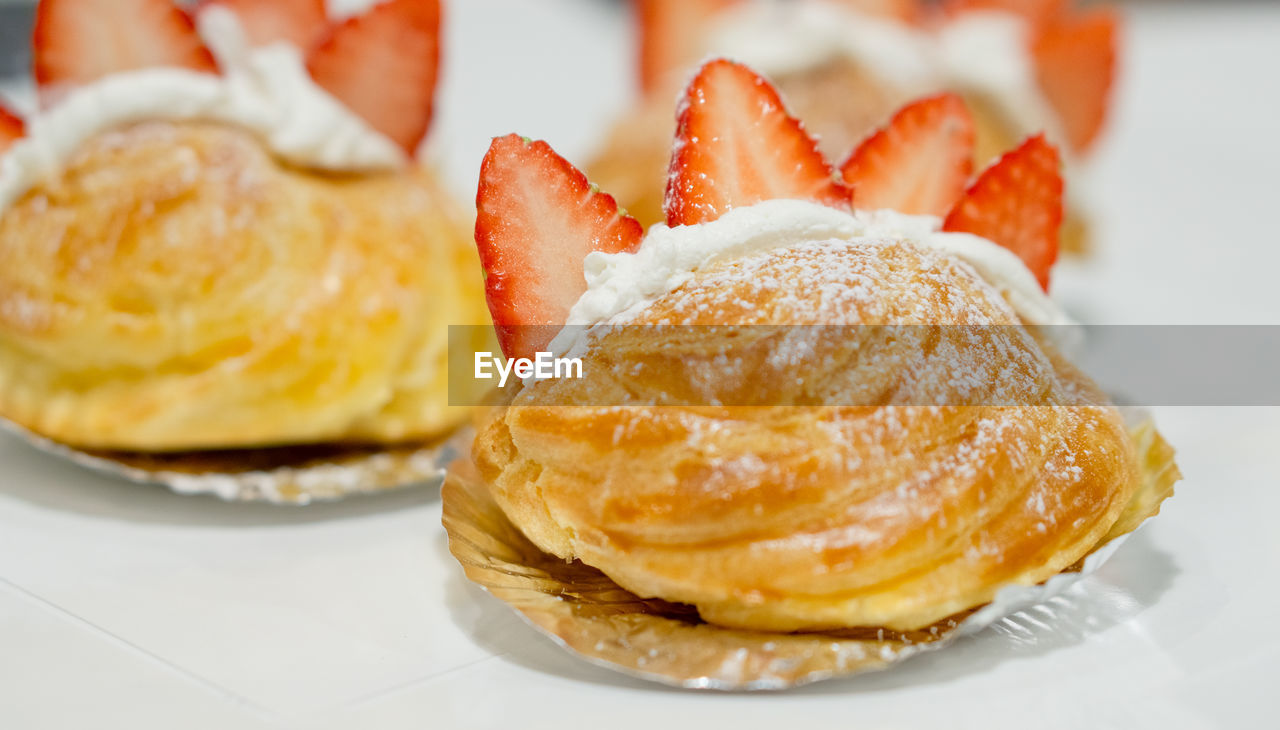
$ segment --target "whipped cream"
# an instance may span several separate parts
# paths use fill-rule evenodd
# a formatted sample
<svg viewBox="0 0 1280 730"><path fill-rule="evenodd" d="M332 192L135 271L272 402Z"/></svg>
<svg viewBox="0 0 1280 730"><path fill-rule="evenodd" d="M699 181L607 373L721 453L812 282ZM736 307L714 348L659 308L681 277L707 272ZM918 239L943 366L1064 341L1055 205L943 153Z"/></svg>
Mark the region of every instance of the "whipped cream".
<svg viewBox="0 0 1280 730"><path fill-rule="evenodd" d="M26 134L0 158L0 213L39 181L59 171L69 157L90 137L119 125L151 119L204 120L232 124L256 133L275 154L296 165L334 171L371 171L404 167L409 161L404 151L312 81L300 50L286 42L251 48L234 12L210 5L199 14L197 29L219 63L220 75L173 68L152 68L114 74L71 91L53 107L28 119Z"/></svg>
<svg viewBox="0 0 1280 730"><path fill-rule="evenodd" d="M798 0L792 3L752 2L725 13L709 37L708 51L740 60L769 75L783 75L811 68L844 57L914 97L958 87L976 92L992 100L1025 134L1044 130L1052 139L1062 140L1059 121L1038 85L1030 52L1030 28L1024 19L1010 13L995 11L971 11L937 27L925 30L891 19L872 16L826 0Z"/></svg>
<svg viewBox="0 0 1280 730"><path fill-rule="evenodd" d="M1070 324L1071 320L1044 292L1032 273L1014 253L977 235L941 231L941 219L929 216L911 216L888 210L847 212L802 200L773 200L730 211L711 223L673 227L655 223L634 253L589 253L583 263L588 287L571 309L566 325L548 347L556 355L575 352L585 345L586 332L591 325L625 323L661 297L693 278L698 270L719 262L809 241L840 240L850 243L901 240L946 253L967 265L1002 296L1024 323L1032 325Z"/></svg>

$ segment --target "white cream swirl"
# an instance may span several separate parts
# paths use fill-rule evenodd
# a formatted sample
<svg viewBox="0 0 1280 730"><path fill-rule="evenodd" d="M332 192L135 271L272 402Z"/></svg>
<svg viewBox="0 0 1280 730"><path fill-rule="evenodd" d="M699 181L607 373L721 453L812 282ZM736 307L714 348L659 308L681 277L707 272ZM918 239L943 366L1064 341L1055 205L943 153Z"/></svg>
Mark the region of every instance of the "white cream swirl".
<svg viewBox="0 0 1280 730"><path fill-rule="evenodd" d="M928 216L910 216L887 210L847 212L803 200L773 200L730 211L711 223L670 227L658 223L650 228L637 252L611 254L596 252L586 255L583 266L588 287L571 309L566 326L548 348L558 354L573 352L586 343L586 331L592 324L624 323L655 301L690 280L698 270L721 261L809 241L838 240L856 244L860 241L903 240L948 254L972 268L973 272L999 293L1023 322L1033 325L1058 325L1072 323L1063 310L1044 293L1033 274L1013 252L974 234L942 232L940 219Z"/></svg>
<svg viewBox="0 0 1280 730"><path fill-rule="evenodd" d="M404 151L312 81L300 51L288 43L278 43L259 48L250 47L235 15L225 8L210 5L199 13L199 31L218 61L221 73L216 75L175 68L154 68L114 74L73 90L52 107L28 119L26 134L0 158L0 213L41 180L56 173L85 140L112 127L150 119L215 121L239 126L259 136L273 152L292 164L333 171L368 171L401 168L410 162Z"/></svg>

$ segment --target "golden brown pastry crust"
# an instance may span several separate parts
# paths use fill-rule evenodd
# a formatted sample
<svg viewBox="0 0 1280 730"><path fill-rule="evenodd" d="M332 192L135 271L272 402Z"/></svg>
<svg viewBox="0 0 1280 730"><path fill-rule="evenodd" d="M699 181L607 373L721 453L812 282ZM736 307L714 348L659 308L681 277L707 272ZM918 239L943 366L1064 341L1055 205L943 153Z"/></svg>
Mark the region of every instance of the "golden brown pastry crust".
<svg viewBox="0 0 1280 730"><path fill-rule="evenodd" d="M590 661L648 679L688 688L745 689L781 689L819 680L871 671L944 646L991 618L970 622L976 609L965 611L928 627L899 632L883 627L854 627L825 632L786 633L737 630L700 622L690 606L634 596L588 565L551 556L529 542L494 502L490 490L470 463L460 461L452 465L441 491L442 522L449 536L449 547L471 580L522 613L527 620ZM1155 503L1171 492L1178 475L1170 449L1142 413L1129 413L1127 419L1143 470L1142 484L1125 514L1148 497ZM1104 546L1064 572L1083 569L1090 556L1096 564L1108 548Z"/></svg>
<svg viewBox="0 0 1280 730"><path fill-rule="evenodd" d="M394 442L444 433L468 415L447 405L447 325L486 322L480 279L468 233L428 170L368 175L322 174L281 164L252 136L233 128L199 123L148 122L100 134L82 146L58 175L36 186L0 217L0 416L57 441L85 448L162 451L336 441Z"/></svg>
<svg viewBox="0 0 1280 730"><path fill-rule="evenodd" d="M1002 585L1039 582L1075 563L1119 527L1133 528L1160 500L1133 500L1141 480L1135 448L1120 415L1088 381L1025 328L932 328L928 345L908 337L825 337L837 328L794 329L818 333L794 358L758 358L762 343L739 332L626 327L604 335L586 355L583 380L543 381L518 393L512 405L484 415L472 456L505 514L543 551L589 563L638 596L694 604L705 620L722 626L771 631L817 630L861 625L913 630L989 600ZM831 241L799 245L709 267L644 310L632 323L1016 325L1016 316L968 267L942 254L903 243L846 243ZM739 403L746 393L779 407L560 406L564 403L618 403L627 392L643 399L692 388L695 396ZM948 386L947 367L991 388L985 399L1028 406L891 405L928 402L929 387ZM880 402L880 407L821 406L848 402Z"/></svg>

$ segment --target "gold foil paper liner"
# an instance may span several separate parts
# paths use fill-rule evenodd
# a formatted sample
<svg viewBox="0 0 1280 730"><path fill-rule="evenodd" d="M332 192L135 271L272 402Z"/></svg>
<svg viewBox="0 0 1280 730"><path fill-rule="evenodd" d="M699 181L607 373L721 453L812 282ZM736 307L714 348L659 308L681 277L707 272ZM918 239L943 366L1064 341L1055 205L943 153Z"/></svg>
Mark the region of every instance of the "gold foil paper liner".
<svg viewBox="0 0 1280 730"><path fill-rule="evenodd" d="M468 457L451 464L442 489L443 519L451 550L469 579L517 610L527 622L587 662L643 679L688 689L777 690L888 667L920 653L943 648L962 636L973 634L1014 613L1049 600L1099 568L1121 546L1127 535L1116 535L1069 568L1040 585L1004 587L989 604L953 616L924 629L906 632L871 627L820 633L771 633L722 628L701 621L693 607L638 597L620 587L601 572L578 561L568 562L540 551L506 518ZM1179 476L1170 449L1141 410L1127 412L1146 482L1140 493L1167 497Z"/></svg>
<svg viewBox="0 0 1280 730"><path fill-rule="evenodd" d="M143 484L159 484L183 495L212 495L227 501L263 502L296 505L335 500L359 494L369 494L442 479L447 465L468 449L473 431L468 427L438 441L390 447L327 445L162 454L84 451L56 442L0 419L0 424L37 448L97 472Z"/></svg>

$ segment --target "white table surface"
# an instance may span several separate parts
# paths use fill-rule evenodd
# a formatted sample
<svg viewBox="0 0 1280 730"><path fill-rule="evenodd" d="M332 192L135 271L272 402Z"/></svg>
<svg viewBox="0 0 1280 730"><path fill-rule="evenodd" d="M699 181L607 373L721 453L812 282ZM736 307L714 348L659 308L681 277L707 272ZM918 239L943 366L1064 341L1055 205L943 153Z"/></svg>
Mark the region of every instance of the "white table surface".
<svg viewBox="0 0 1280 730"><path fill-rule="evenodd" d="M1280 408L1159 408L1156 413L1186 475L1176 497L1101 570L1067 597L1051 626L1032 613L890 671L778 694L686 693L647 685L581 663L530 630L503 605L468 584L446 549L437 490L430 488L301 509L219 503L96 476L0 437L0 728L519 727L913 727L1216 728L1272 727L1280 642L1272 631L1278 602ZM1132 14L1121 104L1097 171L1103 253L1094 263L1062 270L1056 294L1095 322L1280 324L1280 238L1272 221L1280 204L1280 82L1280 6L1214 4L1208 9L1148 7ZM469 198L488 137L511 131L548 139L569 158L582 159L630 92L629 31L616 7L582 0L454 0L449 9L449 56L434 150L460 195Z"/></svg>

